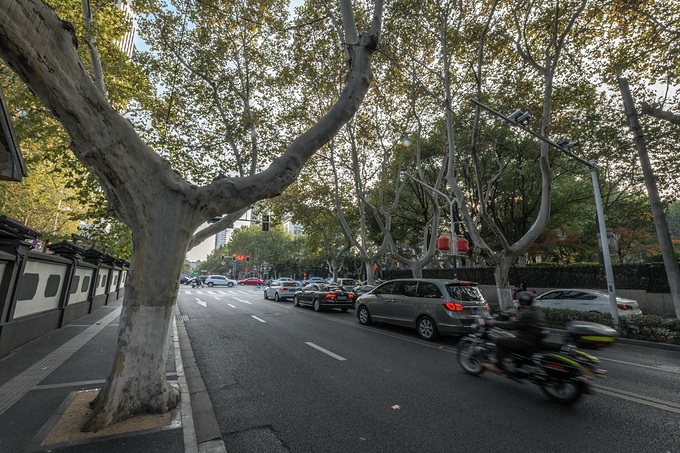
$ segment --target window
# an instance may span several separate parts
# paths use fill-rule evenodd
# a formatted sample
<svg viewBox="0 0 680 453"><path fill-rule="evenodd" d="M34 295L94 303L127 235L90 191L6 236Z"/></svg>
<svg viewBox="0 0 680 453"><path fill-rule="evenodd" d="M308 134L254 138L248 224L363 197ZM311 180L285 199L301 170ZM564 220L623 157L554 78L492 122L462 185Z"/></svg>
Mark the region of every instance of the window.
<svg viewBox="0 0 680 453"><path fill-rule="evenodd" d="M83 278L83 282L81 288L81 292L87 292L89 288L91 276L86 276Z"/></svg>
<svg viewBox="0 0 680 453"><path fill-rule="evenodd" d="M431 298L441 298L442 294L438 287L434 284L429 282L419 282L417 290L418 297Z"/></svg>
<svg viewBox="0 0 680 453"><path fill-rule="evenodd" d="M409 297L415 297L417 294L416 290L417 288L417 282L411 281L406 281L402 282L397 282L395 286L395 293L398 294Z"/></svg>
<svg viewBox="0 0 680 453"><path fill-rule="evenodd" d="M30 274L25 274L21 277L19 286L18 297L17 295L18 300L29 300L33 299L36 293L39 280L39 275L35 273L28 273Z"/></svg>
<svg viewBox="0 0 680 453"><path fill-rule="evenodd" d="M54 297L58 292L61 279L61 275L53 274L48 277L47 282L44 293L44 297Z"/></svg>
<svg viewBox="0 0 680 453"><path fill-rule="evenodd" d="M80 278L80 276L74 275L72 279L71 285L69 290L69 294L75 294L77 291L78 293L78 289Z"/></svg>
<svg viewBox="0 0 680 453"><path fill-rule="evenodd" d="M483 296L477 286L466 286L448 285L447 288L449 293L454 299L462 301L482 301L484 300Z"/></svg>
<svg viewBox="0 0 680 453"><path fill-rule="evenodd" d="M392 291L394 287L394 283L386 283L382 285L381 285L375 289L374 294L379 295L387 295L392 294Z"/></svg>

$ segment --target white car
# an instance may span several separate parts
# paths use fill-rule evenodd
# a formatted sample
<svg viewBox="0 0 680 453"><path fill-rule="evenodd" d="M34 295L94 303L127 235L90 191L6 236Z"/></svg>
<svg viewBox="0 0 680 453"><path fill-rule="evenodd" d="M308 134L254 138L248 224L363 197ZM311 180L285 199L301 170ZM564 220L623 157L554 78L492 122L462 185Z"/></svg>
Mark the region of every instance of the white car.
<svg viewBox="0 0 680 453"><path fill-rule="evenodd" d="M209 276L205 279L205 283L208 287L219 286L223 286L232 287L237 285L237 281L228 278L224 276L218 275Z"/></svg>
<svg viewBox="0 0 680 453"><path fill-rule="evenodd" d="M599 290L581 289L555 289L542 294L534 299L534 305L538 307L584 311L604 313L611 314L609 297L608 293ZM621 297L616 298L619 316L637 315L642 314L637 301Z"/></svg>
<svg viewBox="0 0 680 453"><path fill-rule="evenodd" d="M301 289L297 282L290 280L275 280L268 286L264 288L264 299L272 298L277 301L288 298L292 299L297 291Z"/></svg>

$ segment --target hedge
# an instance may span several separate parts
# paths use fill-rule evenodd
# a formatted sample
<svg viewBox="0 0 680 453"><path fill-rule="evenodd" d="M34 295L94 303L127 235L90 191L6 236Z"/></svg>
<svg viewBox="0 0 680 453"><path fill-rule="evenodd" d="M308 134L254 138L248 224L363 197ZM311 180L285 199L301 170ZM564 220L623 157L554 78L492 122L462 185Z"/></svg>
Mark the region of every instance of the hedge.
<svg viewBox="0 0 680 453"><path fill-rule="evenodd" d="M619 325L616 329L619 333L619 337L654 342L673 344L680 344L680 320L672 318L664 318L654 315L634 315L619 317ZM614 327L613 320L610 314L563 309L554 309L541 307L540 310L545 313L550 328L559 329L564 329L567 323L573 321L588 321Z"/></svg>

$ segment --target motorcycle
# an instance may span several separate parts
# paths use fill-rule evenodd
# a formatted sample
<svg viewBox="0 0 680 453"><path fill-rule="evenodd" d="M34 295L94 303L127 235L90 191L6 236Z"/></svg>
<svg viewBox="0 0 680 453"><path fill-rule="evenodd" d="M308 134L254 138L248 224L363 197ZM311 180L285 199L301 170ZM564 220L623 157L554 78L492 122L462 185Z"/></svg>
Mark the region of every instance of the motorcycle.
<svg viewBox="0 0 680 453"><path fill-rule="evenodd" d="M202 280L197 277L192 279L187 283L190 284L192 288L196 288L197 287L201 288L205 287L205 286Z"/></svg>
<svg viewBox="0 0 680 453"><path fill-rule="evenodd" d="M567 333L561 336L559 341L555 343L543 342L531 351L523 353L509 352L503 364L503 375L517 381L528 380L538 385L549 398L561 404L568 405L576 402L582 394L590 394L592 381L597 377L606 377L607 371L599 367L599 359L578 349L576 344L594 347L605 347L612 344L618 333L610 327L594 323L575 321L566 325ZM460 340L457 347L457 361L466 373L475 376L479 375L486 370L485 364L494 362L496 355L496 342L499 338L514 334L501 328L490 326L482 316L476 318L472 333Z"/></svg>

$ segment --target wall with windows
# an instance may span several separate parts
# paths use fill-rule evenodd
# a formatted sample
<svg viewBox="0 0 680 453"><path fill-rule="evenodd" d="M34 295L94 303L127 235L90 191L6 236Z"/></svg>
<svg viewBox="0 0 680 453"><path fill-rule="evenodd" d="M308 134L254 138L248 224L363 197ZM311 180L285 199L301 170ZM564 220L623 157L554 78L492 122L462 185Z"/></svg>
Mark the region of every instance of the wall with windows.
<svg viewBox="0 0 680 453"><path fill-rule="evenodd" d="M33 250L26 235L15 229L7 229L0 220L0 358L18 347L51 331L59 328L123 296L128 264L92 249L86 250L69 243L53 244L53 249Z"/></svg>

